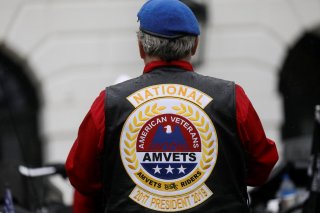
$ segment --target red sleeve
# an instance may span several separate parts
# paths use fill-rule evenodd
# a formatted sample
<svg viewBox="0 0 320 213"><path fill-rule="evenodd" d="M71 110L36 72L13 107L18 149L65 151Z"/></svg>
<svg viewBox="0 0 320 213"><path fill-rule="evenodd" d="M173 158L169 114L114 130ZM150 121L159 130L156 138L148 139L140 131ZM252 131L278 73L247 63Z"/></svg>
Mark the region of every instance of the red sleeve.
<svg viewBox="0 0 320 213"><path fill-rule="evenodd" d="M238 85L236 85L236 100L237 128L240 139L243 144L245 150L247 155L247 165L248 171L247 175L246 184L250 186L256 186L261 185L266 182L268 178L271 171L276 163L278 159L278 155L276 146L274 142L266 137L265 133L260 120L255 110L250 101L246 95L243 89Z"/></svg>
<svg viewBox="0 0 320 213"><path fill-rule="evenodd" d="M74 197L73 212L76 213L93 213L98 212L95 210L98 204L96 202L97 200L101 200L93 196L86 195L79 193L76 189L74 193Z"/></svg>
<svg viewBox="0 0 320 213"><path fill-rule="evenodd" d="M98 195L102 188L102 181L99 157L102 153L104 141L105 119L104 105L105 95L105 91L102 91L96 99L79 127L78 135L69 153L66 163L66 168L69 180L75 189L74 204L74 212L81 213L85 213L94 212L95 206L94 198Z"/></svg>

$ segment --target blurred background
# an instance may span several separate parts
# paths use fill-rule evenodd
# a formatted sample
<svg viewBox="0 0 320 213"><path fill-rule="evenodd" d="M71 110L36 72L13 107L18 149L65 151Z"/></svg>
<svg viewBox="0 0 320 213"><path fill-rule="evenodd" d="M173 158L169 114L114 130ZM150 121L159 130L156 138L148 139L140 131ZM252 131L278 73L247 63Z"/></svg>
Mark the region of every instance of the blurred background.
<svg viewBox="0 0 320 213"><path fill-rule="evenodd" d="M23 161L29 166L35 166L43 164L64 162L77 134L78 127L96 96L107 86L140 75L144 65L139 56L136 35L138 24L136 14L145 0L0 0L0 150L2 162ZM199 52L194 60L197 72L203 74L234 81L243 87L258 112L268 137L276 141L282 161L284 142L294 138L309 137L312 132L314 104L315 100L319 101L319 78L320 0L192 0L187 2L197 15L202 27ZM72 203L72 188L68 181L58 176L52 176L51 180L57 188L63 192L63 199L68 205Z"/></svg>

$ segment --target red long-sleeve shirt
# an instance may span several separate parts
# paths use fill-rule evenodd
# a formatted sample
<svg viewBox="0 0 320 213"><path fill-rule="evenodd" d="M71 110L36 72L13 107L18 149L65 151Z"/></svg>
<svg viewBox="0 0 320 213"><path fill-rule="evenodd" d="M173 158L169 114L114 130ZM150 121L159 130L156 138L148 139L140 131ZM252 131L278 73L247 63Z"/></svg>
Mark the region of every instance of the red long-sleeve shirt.
<svg viewBox="0 0 320 213"><path fill-rule="evenodd" d="M79 129L78 136L70 152L66 162L66 167L69 179L72 184L75 188L74 207L74 212L79 213L84 213L95 212L96 202L96 197L101 192L102 186L101 167L99 157L101 155L104 145L105 119L105 111L104 107L105 99L105 91L102 91L96 99L84 119ZM255 186L263 184L267 179L271 171L278 159L278 153L274 142L266 137L263 127L257 114L250 101L241 87L236 84L236 110L237 130L241 141L245 150L248 155L248 160L247 164L248 170L246 184L250 186ZM144 72L148 72L159 66L168 65L162 62L155 62L145 66ZM184 62L175 62L174 65L187 70L193 71L191 64Z"/></svg>

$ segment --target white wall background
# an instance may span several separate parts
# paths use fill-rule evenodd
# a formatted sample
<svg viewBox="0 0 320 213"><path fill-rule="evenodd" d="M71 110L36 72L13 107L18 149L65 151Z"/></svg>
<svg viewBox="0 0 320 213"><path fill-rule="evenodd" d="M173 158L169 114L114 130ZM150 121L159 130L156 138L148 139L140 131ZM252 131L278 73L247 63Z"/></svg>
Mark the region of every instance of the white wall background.
<svg viewBox="0 0 320 213"><path fill-rule="evenodd" d="M42 121L42 133L45 138L47 147L46 162L64 162L71 146L76 136L78 127L93 100L105 86L112 84L124 75L135 77L141 74L144 65L139 59L135 33L138 26L136 13L145 0L0 0L0 41L27 61L40 85L43 100ZM320 0L197 0L206 4L209 12L209 21L206 33L205 54L205 62L197 71L204 74L235 81L244 88L260 116L268 136L280 144L279 133L279 127L282 119L281 100L277 93L277 73L287 49L303 31L311 28L320 22ZM65 193L65 202L72 203L72 189L69 183L56 176L53 180Z"/></svg>

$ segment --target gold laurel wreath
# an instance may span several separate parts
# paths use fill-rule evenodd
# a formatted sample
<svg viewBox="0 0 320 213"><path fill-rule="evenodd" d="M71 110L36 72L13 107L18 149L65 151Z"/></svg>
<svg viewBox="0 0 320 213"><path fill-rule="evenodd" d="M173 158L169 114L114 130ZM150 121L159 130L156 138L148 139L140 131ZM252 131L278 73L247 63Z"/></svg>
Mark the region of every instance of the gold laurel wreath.
<svg viewBox="0 0 320 213"><path fill-rule="evenodd" d="M136 154L136 144L139 131L146 122L151 118L157 115L161 114L162 109L163 110L167 108L164 106L159 106L156 104L151 105L153 106L148 106L143 110L139 111L138 116L134 116L133 119L133 123L129 123L128 128L129 126L129 132L126 132L126 138L124 141L125 146L124 151L126 155L125 159L128 163L128 167L133 170L137 170L138 166L139 168L139 163Z"/></svg>
<svg viewBox="0 0 320 213"><path fill-rule="evenodd" d="M210 163L213 159L212 155L214 151L213 145L214 141L212 138L212 133L209 129L209 123L204 120L206 119L202 116L200 116L199 111L197 111L193 110L191 106L187 106L181 103L180 106L173 106L172 109L175 110L178 115L181 115L188 118L197 128L200 133L200 136L202 140L203 149L202 158L200 161L200 166L203 171L208 170L206 169L210 168Z"/></svg>

